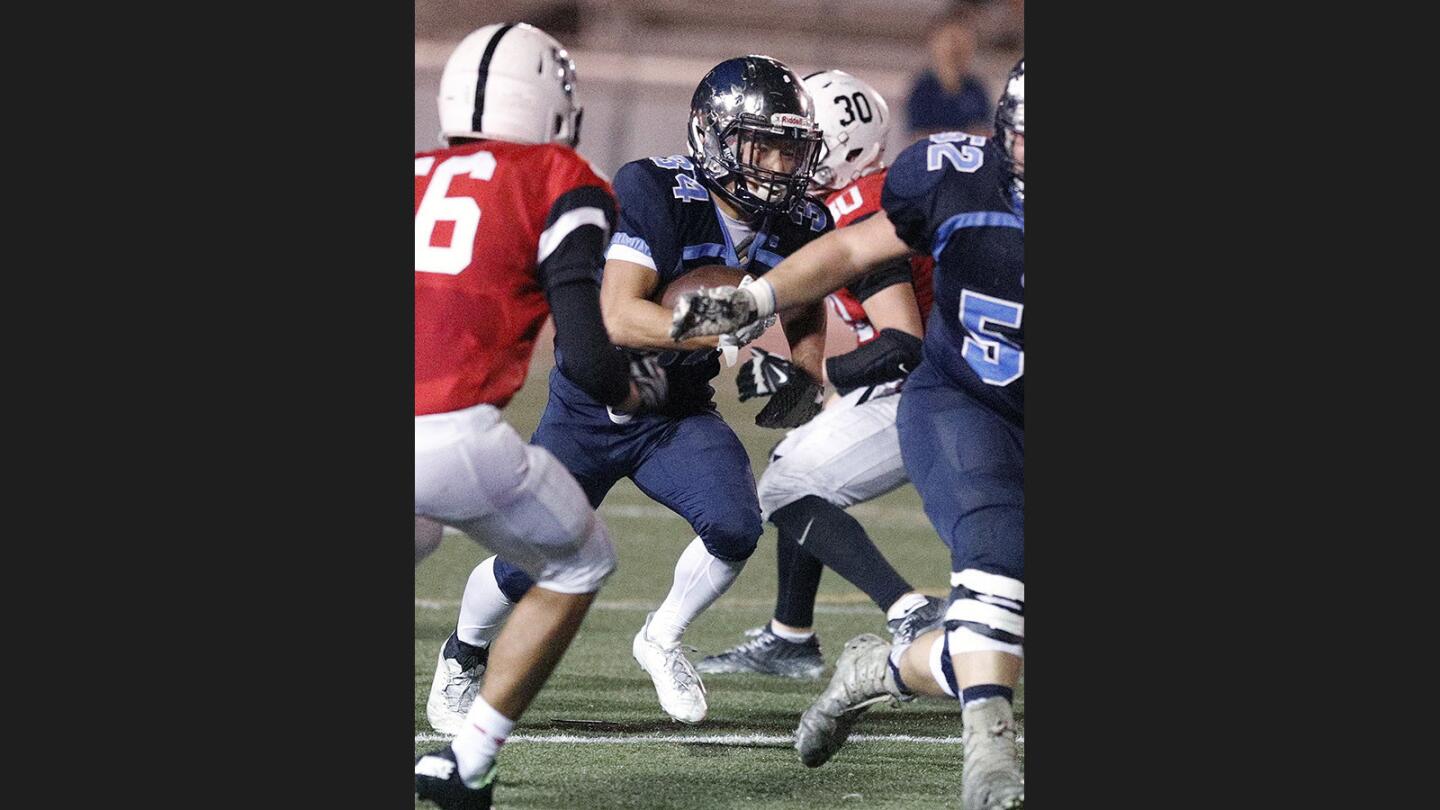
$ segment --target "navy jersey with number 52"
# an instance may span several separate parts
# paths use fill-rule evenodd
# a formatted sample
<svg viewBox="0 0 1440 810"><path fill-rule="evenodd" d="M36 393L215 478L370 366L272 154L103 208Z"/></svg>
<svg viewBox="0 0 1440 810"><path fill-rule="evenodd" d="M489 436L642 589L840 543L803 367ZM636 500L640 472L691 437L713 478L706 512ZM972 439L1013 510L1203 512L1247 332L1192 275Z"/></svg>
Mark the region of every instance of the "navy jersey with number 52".
<svg viewBox="0 0 1440 810"><path fill-rule="evenodd" d="M1023 206L1010 192L998 142L959 132L938 134L908 147L889 168L881 202L899 237L915 250L935 257L934 302L926 327L923 362L1021 428L1024 424L1023 370L1024 234Z"/></svg>
<svg viewBox="0 0 1440 810"><path fill-rule="evenodd" d="M722 264L740 268L758 278L787 256L834 227L828 209L818 200L807 197L789 215L776 213L754 224L754 234L748 245L735 243L707 189L696 179L694 162L684 156L646 158L625 164L615 175L614 188L620 209L619 220L606 257L632 262L656 270L659 288L686 272L704 265ZM708 405L714 392L708 383L720 370L718 349L707 349L690 352L661 352L659 361L668 371L670 411L685 411Z"/></svg>

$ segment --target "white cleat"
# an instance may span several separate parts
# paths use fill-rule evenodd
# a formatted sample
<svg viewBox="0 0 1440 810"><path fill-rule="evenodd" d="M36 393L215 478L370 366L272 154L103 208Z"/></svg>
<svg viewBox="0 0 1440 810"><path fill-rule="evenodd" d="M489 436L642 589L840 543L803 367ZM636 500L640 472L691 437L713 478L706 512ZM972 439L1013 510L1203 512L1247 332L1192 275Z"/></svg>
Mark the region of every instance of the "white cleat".
<svg viewBox="0 0 1440 810"><path fill-rule="evenodd" d="M647 616L644 625L634 638L632 645L632 653L639 666L650 675L663 710L677 721L689 724L699 723L705 718L708 710L705 687L693 665L685 656L678 642L666 647L648 638L648 628L654 612Z"/></svg>
<svg viewBox="0 0 1440 810"><path fill-rule="evenodd" d="M962 709L963 729L962 804L966 810L1022 810L1024 806L1024 781L1016 743L1016 725L1011 704L1002 698L996 697L971 702Z"/></svg>
<svg viewBox="0 0 1440 810"><path fill-rule="evenodd" d="M468 712L480 690L488 659L488 648L479 648L460 643L453 632L441 648L426 708L428 721L437 732L456 735L466 726Z"/></svg>

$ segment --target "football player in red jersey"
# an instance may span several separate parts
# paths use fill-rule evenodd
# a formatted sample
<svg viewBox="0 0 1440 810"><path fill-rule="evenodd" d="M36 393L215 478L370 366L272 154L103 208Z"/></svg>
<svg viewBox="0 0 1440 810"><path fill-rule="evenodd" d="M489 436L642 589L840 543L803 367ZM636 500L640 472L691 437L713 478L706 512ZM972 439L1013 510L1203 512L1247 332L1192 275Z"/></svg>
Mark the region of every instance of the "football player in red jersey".
<svg viewBox="0 0 1440 810"><path fill-rule="evenodd" d="M829 296L830 307L857 333L858 349L826 360L827 376L838 392L819 416L792 432L772 451L770 464L757 485L765 518L777 526L777 601L771 622L746 632L751 639L696 664L700 672L752 672L798 678L818 678L825 666L813 627L814 604L823 568L829 566L862 590L886 613L889 631L904 642L940 619L946 603L918 593L893 569L858 522L843 510L894 490L907 482L895 424L901 384L919 360L924 318L930 306L933 259L926 256L893 261ZM828 193L826 203L840 228L878 212L885 173L883 158L890 121L887 103L870 85L843 71L831 70L808 75L803 82L815 104L816 119L824 134L824 149L813 181ZM774 381L790 375L787 360L753 349L751 360L742 367L738 381L742 398L769 393Z"/></svg>
<svg viewBox="0 0 1440 810"><path fill-rule="evenodd" d="M577 385L620 412L662 407L667 389L664 371L642 359L630 360L609 342L600 314L597 276L617 213L609 183L575 152L581 117L575 94L575 65L558 41L527 24L495 24L470 33L453 52L442 75L439 103L444 148L415 155L415 491L417 564L439 542L440 524L453 526L522 567L536 581L489 652L486 679L452 745L416 758L416 794L445 808L489 808L499 747L567 648L600 585L615 566L615 553L604 525L569 472L545 449L525 443L499 412L523 384L536 338L548 313L555 314L557 358Z"/></svg>

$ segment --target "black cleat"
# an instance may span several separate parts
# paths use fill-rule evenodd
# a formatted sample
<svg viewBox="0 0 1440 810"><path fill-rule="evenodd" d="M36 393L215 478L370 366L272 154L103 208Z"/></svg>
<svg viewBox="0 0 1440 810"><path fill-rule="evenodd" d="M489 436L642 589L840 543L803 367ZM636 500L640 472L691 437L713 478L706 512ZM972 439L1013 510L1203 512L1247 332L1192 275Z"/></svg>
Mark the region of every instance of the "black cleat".
<svg viewBox="0 0 1440 810"><path fill-rule="evenodd" d="M943 625L947 602L942 599L926 596L926 603L903 617L887 622L887 627L892 636L892 643L899 645L908 644L927 631Z"/></svg>
<svg viewBox="0 0 1440 810"><path fill-rule="evenodd" d="M484 783L479 788L470 788L461 780L453 749L447 746L442 749L424 754L417 758L415 769L415 789L417 798L431 802L444 810L489 810L492 805L492 795L497 769L494 765L486 775Z"/></svg>
<svg viewBox="0 0 1440 810"><path fill-rule="evenodd" d="M814 680L819 678L825 666L817 638L813 636L806 642L791 642L773 633L767 622L766 626L745 631L750 640L719 654L706 657L695 666L698 671L704 673L736 673L745 672L775 675L798 679Z"/></svg>

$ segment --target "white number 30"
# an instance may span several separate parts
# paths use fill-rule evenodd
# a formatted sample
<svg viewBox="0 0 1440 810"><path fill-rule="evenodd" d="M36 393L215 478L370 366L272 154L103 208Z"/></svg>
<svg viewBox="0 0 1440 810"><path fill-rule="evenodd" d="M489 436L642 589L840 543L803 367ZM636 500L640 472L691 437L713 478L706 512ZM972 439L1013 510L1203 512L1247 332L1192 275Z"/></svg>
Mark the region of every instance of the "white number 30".
<svg viewBox="0 0 1440 810"><path fill-rule="evenodd" d="M496 161L492 153L481 151L471 155L448 158L436 168L415 216L415 271L455 275L460 273L472 263L475 237L481 215L481 209L472 197L447 197L452 178L466 173L472 179L488 181L494 174ZM454 223L448 246L438 246L431 244L435 229L442 222ZM425 176L435 158L416 158L416 176Z"/></svg>

